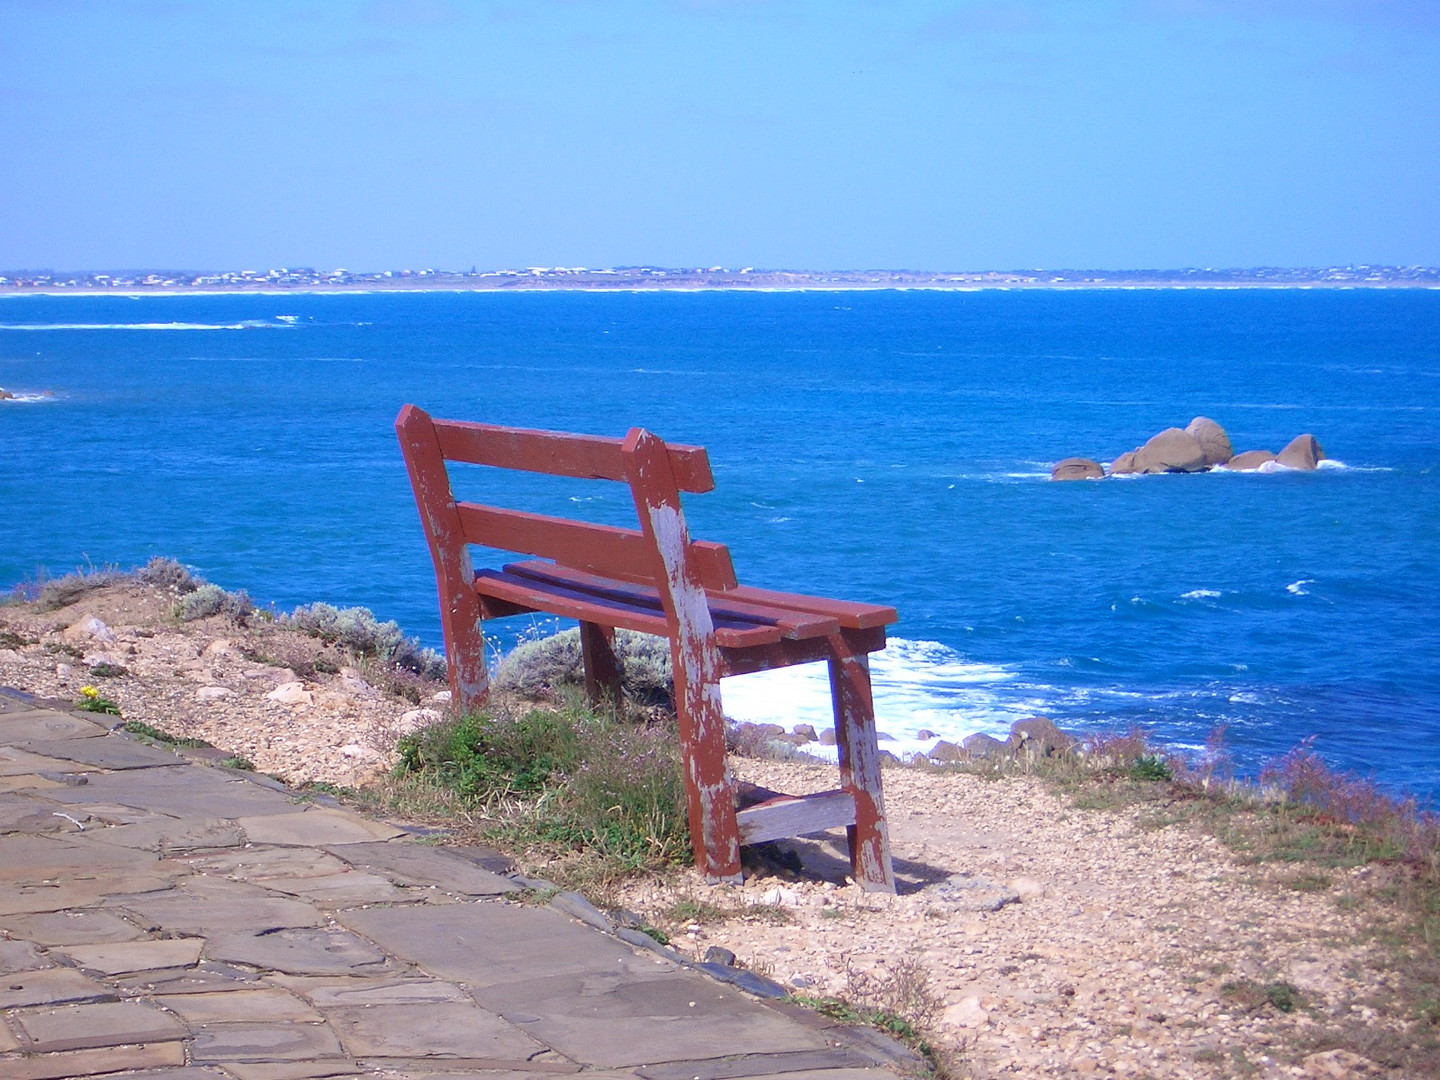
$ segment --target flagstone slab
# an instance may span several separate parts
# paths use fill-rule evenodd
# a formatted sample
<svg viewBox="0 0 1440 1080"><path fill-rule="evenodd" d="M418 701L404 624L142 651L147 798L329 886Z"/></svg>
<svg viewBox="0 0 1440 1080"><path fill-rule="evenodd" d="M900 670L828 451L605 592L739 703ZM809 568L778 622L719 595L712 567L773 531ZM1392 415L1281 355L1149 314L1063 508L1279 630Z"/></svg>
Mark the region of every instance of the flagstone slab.
<svg viewBox="0 0 1440 1080"><path fill-rule="evenodd" d="M33 879L40 873L67 868L135 867L138 862L154 861L154 857L97 843L81 834L65 837L25 834L7 834L0 837L0 882L17 879Z"/></svg>
<svg viewBox="0 0 1440 1080"><path fill-rule="evenodd" d="M182 1066L170 1068L148 1069L138 1072L127 1072L121 1080L231 1080L226 1074L217 1068L202 1066Z"/></svg>
<svg viewBox="0 0 1440 1080"><path fill-rule="evenodd" d="M161 972L152 972L137 976L115 978L115 983L120 987L131 992L155 995L177 996L198 993L221 993L259 986L259 976L255 973L214 961L203 960L195 968Z"/></svg>
<svg viewBox="0 0 1440 1080"><path fill-rule="evenodd" d="M329 849L355 867L386 874L409 883L434 886L449 892L478 897L496 896L521 890L522 886L511 880L481 867L463 856L448 850L405 840L380 843L357 843Z"/></svg>
<svg viewBox="0 0 1440 1080"><path fill-rule="evenodd" d="M384 840L405 835L402 830L346 812L323 807L309 806L301 812L277 817L272 815L240 818L238 822L252 843L300 846L340 845Z"/></svg>
<svg viewBox="0 0 1440 1080"><path fill-rule="evenodd" d="M387 968L390 959L359 936L346 930L328 927L312 927L277 930L258 934L235 932L211 934L206 953L215 959L293 974L340 974Z"/></svg>
<svg viewBox="0 0 1440 1080"><path fill-rule="evenodd" d="M153 863L144 871L128 871L117 868L111 873L88 873L77 869L70 873L57 875L52 867L33 868L28 878L17 872L7 879L0 874L0 915L57 911L93 905L115 895L147 893L171 889L175 878L190 871L186 868L169 864Z"/></svg>
<svg viewBox="0 0 1440 1080"><path fill-rule="evenodd" d="M644 976L656 970L658 958L651 954L643 956L627 945L581 925L549 909L502 902L359 909L336 913L335 918L395 955L412 960L434 974L475 987L488 987L543 975L600 972ZM673 962L660 961L673 969Z"/></svg>
<svg viewBox="0 0 1440 1080"><path fill-rule="evenodd" d="M129 824L87 830L87 835L99 842L145 851L152 851L162 856L180 855L196 851L239 847L245 843L244 833L234 822L220 818L182 819L168 816L152 815L146 820Z"/></svg>
<svg viewBox="0 0 1440 1080"><path fill-rule="evenodd" d="M89 775L85 786L47 792L47 797L62 802L83 804L93 802L115 803L182 817L213 817L233 819L249 816L296 813L304 809L288 792L271 788L234 773L200 766L141 769Z"/></svg>
<svg viewBox="0 0 1440 1080"><path fill-rule="evenodd" d="M21 832L30 833L82 831L90 816L83 811L44 800L32 792L0 793L0 833Z"/></svg>
<svg viewBox="0 0 1440 1080"><path fill-rule="evenodd" d="M121 1046L126 1044L155 1043L187 1038L189 1032L177 1019L147 1003L135 1001L116 1001L90 1004L74 1004L13 1012L10 1018L32 1051L39 1053Z"/></svg>
<svg viewBox="0 0 1440 1080"><path fill-rule="evenodd" d="M110 730L109 726L73 714L57 712L52 710L36 710L0 711L0 744L9 745L24 744L32 741L97 737L105 735Z"/></svg>
<svg viewBox="0 0 1440 1080"><path fill-rule="evenodd" d="M478 1058L501 1059L522 1063L548 1047L518 1030L515 1026L469 1002L398 1004L381 1007L363 1006L326 1009L326 1016L347 1051L356 1058Z"/></svg>
<svg viewBox="0 0 1440 1080"><path fill-rule="evenodd" d="M364 1069L348 1058L306 1062L224 1062L225 1073L236 1080L362 1080L375 1080L375 1073ZM465 1077L452 1076L446 1080L470 1080ZM395 1080L412 1080L406 1075Z"/></svg>
<svg viewBox="0 0 1440 1080"><path fill-rule="evenodd" d="M0 917L0 928L12 935L45 946L85 945L99 943L128 942L147 937L145 933L136 926L110 913L101 911L64 910L52 912Z"/></svg>
<svg viewBox="0 0 1440 1080"><path fill-rule="evenodd" d="M37 970L52 967L52 963L40 955L34 944L28 941L0 939L0 974Z"/></svg>
<svg viewBox="0 0 1440 1080"><path fill-rule="evenodd" d="M267 982L274 983L306 998L319 1008L354 1006L383 1006L457 1002L468 1003L472 1000L459 985L421 975L407 975L376 977L320 977L274 974L266 977Z"/></svg>
<svg viewBox="0 0 1440 1080"><path fill-rule="evenodd" d="M185 759L167 749L143 743L119 734L112 733L102 738L75 738L27 741L24 745L25 751L66 761L81 763L99 768L125 770L158 767L172 767L185 764Z"/></svg>
<svg viewBox="0 0 1440 1080"><path fill-rule="evenodd" d="M80 1078L135 1069L150 1069L168 1066L181 1066L185 1064L184 1044L175 1040L161 1043L79 1050L71 1052L33 1055L12 1060L0 1058L0 1075L7 1080L80 1080Z"/></svg>
<svg viewBox="0 0 1440 1080"><path fill-rule="evenodd" d="M0 776L18 776L24 774L36 774L73 772L99 772L98 767L7 745L0 745Z"/></svg>
<svg viewBox="0 0 1440 1080"><path fill-rule="evenodd" d="M27 773L24 772L12 775L6 775L0 772L0 792L41 791L69 786L62 779L43 776L36 772Z"/></svg>
<svg viewBox="0 0 1440 1080"><path fill-rule="evenodd" d="M194 1063L215 1063L227 1066L233 1062L278 1062L344 1058L344 1053L333 1031L324 1024L263 1023L224 1023L197 1025L194 1030L194 1041L191 1052Z"/></svg>
<svg viewBox="0 0 1440 1080"><path fill-rule="evenodd" d="M4 1067L4 1056L21 1048L21 1043L4 1023L0 1020L0 1071ZM0 1075L5 1075L2 1070Z"/></svg>
<svg viewBox="0 0 1440 1080"><path fill-rule="evenodd" d="M212 875L222 875L231 879L262 883L274 878L326 876L349 869L349 864L321 850L258 844L251 843L239 850L192 855L185 860L197 871Z"/></svg>
<svg viewBox="0 0 1440 1080"><path fill-rule="evenodd" d="M155 1002L179 1015L186 1023L253 1022L323 1022L324 1017L305 1000L281 988L266 986L254 989L156 996Z"/></svg>
<svg viewBox="0 0 1440 1080"><path fill-rule="evenodd" d="M874 1061L853 1047L839 1046L816 1051L804 1051L774 1054L742 1053L720 1058L672 1062L636 1068L635 1072L643 1080L746 1080L753 1077L764 1077L770 1080L783 1076L792 1080L813 1075L838 1080L874 1080ZM852 1075L865 1070L865 1078Z"/></svg>
<svg viewBox="0 0 1440 1080"><path fill-rule="evenodd" d="M828 1044L820 1032L810 1030L730 989L687 970L644 975L603 972L514 981L471 991L478 1003L503 1015L529 1034L582 1064L610 1068L725 1055L742 1046L749 1053L774 1053L824 1049Z"/></svg>
<svg viewBox="0 0 1440 1080"><path fill-rule="evenodd" d="M110 975L132 974L139 972L191 967L198 963L205 942L202 937L157 939L90 945L74 945L53 950L70 958L80 967Z"/></svg>
<svg viewBox="0 0 1440 1080"><path fill-rule="evenodd" d="M263 879L269 888L302 898L327 908L338 907L353 907L368 904L392 903L423 900L423 894L412 895L417 891L399 888L386 877L346 868L344 872L315 878L271 878Z"/></svg>
<svg viewBox="0 0 1440 1080"><path fill-rule="evenodd" d="M289 928L317 926L325 920L322 914L312 906L245 883L195 877L168 891L137 897L117 897L111 903L137 915L149 929L203 935L216 928L242 928L251 933L261 933Z"/></svg>

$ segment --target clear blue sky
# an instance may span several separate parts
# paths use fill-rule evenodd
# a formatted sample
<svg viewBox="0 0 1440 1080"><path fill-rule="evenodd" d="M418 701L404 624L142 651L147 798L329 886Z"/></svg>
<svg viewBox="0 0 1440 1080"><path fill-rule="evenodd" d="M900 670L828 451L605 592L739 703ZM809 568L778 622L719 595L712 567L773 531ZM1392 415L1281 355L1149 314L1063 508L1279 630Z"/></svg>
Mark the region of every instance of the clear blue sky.
<svg viewBox="0 0 1440 1080"><path fill-rule="evenodd" d="M1304 265L1339 263L1440 264L1440 0L1117 0L1113 2L805 0L511 0L314 0L310 2L0 0L0 268L444 268L631 264L938 269Z"/></svg>

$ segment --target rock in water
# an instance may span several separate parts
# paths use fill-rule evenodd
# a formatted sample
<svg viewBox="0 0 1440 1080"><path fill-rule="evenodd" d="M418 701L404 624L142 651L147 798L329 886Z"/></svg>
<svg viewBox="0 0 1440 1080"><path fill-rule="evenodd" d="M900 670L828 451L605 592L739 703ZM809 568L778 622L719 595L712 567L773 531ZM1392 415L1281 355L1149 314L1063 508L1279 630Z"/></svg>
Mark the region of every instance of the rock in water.
<svg viewBox="0 0 1440 1080"><path fill-rule="evenodd" d="M1275 455L1269 451L1261 450L1250 450L1234 456L1226 463L1225 468L1237 471L1252 471L1260 469L1264 465L1275 460Z"/></svg>
<svg viewBox="0 0 1440 1080"><path fill-rule="evenodd" d="M1120 455L1111 463L1110 475L1121 475L1134 474L1140 471L1136 463L1137 451L1130 451Z"/></svg>
<svg viewBox="0 0 1440 1080"><path fill-rule="evenodd" d="M1048 717L1038 716L1017 721L1012 724L1009 743L1012 747L1025 749L1042 756L1053 753L1067 751L1076 744L1076 739L1059 729Z"/></svg>
<svg viewBox="0 0 1440 1080"><path fill-rule="evenodd" d="M1204 471L1208 466L1204 450L1194 436L1179 428L1168 428L1154 436L1142 447L1135 452L1136 471L1147 473L1183 472L1187 473Z"/></svg>
<svg viewBox="0 0 1440 1080"><path fill-rule="evenodd" d="M1051 480L1075 480L1101 478L1105 476L1104 468L1097 462L1089 459L1075 457L1060 461L1053 468L1051 474Z"/></svg>
<svg viewBox="0 0 1440 1080"><path fill-rule="evenodd" d="M1319 461L1325 458L1323 450L1313 435L1307 433L1296 437L1275 457L1278 464L1292 469L1313 470L1317 467Z"/></svg>
<svg viewBox="0 0 1440 1080"><path fill-rule="evenodd" d="M1218 423L1203 416L1196 416L1185 429L1199 444L1204 453L1207 466L1223 465L1233 457L1233 449L1227 433Z"/></svg>

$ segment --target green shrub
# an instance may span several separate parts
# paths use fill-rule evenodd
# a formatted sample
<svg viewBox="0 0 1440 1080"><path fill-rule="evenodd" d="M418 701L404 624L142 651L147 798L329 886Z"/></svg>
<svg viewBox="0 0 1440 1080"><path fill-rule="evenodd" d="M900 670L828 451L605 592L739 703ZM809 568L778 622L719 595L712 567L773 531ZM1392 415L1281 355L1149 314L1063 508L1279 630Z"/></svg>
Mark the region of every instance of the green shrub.
<svg viewBox="0 0 1440 1080"><path fill-rule="evenodd" d="M204 584L180 598L174 606L174 615L186 622L217 615L223 615L237 622L242 621L254 611L254 605L245 591L229 592L214 584Z"/></svg>
<svg viewBox="0 0 1440 1080"><path fill-rule="evenodd" d="M494 680L497 687L528 696L584 685L584 671L579 628L519 645L501 661ZM615 635L615 652L621 667L623 691L636 703L670 705L673 695L673 681L668 640L621 629Z"/></svg>
<svg viewBox="0 0 1440 1080"><path fill-rule="evenodd" d="M1168 781L1174 778L1174 770L1165 757L1159 754L1146 754L1136 759L1131 765L1129 773L1131 779L1143 781Z"/></svg>

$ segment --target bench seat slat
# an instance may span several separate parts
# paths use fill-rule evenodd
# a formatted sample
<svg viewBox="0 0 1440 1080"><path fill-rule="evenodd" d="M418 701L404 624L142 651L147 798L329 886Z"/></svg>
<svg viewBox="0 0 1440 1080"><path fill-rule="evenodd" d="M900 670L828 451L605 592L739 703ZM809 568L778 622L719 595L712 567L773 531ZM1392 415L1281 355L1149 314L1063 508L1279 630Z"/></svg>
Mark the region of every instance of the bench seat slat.
<svg viewBox="0 0 1440 1080"><path fill-rule="evenodd" d="M762 622L777 627L785 638L820 637L838 631L840 623L831 617L796 611L792 608L779 608L748 603L733 599L733 591L706 594L712 619L721 620L727 617ZM506 572L545 582L558 582L583 591L628 602L639 603L661 610L658 590L652 587L615 580L544 562L523 562L506 565Z"/></svg>
<svg viewBox="0 0 1440 1080"><path fill-rule="evenodd" d="M622 439L506 427L466 421L432 420L442 456L447 460L575 478L623 481L627 479L621 451ZM667 444L671 466L680 490L700 494L714 489L714 479L704 447Z"/></svg>
<svg viewBox="0 0 1440 1080"><path fill-rule="evenodd" d="M817 597L740 585L725 591L726 598L766 606L771 606L835 618L843 628L868 629L887 626L898 622L898 614L893 607Z"/></svg>
<svg viewBox="0 0 1440 1080"><path fill-rule="evenodd" d="M478 593L532 609L582 621L623 628L668 638L668 625L661 609L642 603L634 603L570 587L558 582L548 583L502 571L480 570L475 572L473 587ZM716 644L723 648L744 648L778 643L781 639L780 631L775 626L729 617L715 617Z"/></svg>

